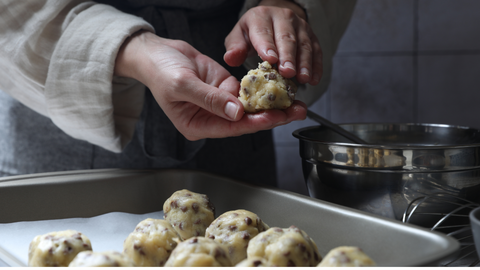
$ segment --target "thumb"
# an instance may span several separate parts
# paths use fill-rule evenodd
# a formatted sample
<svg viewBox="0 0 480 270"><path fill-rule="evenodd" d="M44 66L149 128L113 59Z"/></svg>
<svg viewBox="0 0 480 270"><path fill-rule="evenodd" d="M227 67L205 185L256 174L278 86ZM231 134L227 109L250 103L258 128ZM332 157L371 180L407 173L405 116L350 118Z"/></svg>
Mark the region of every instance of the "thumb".
<svg viewBox="0 0 480 270"><path fill-rule="evenodd" d="M218 116L231 121L237 121L241 119L244 112L243 105L237 97L240 86L238 81L232 76L230 76L220 84L218 88L205 83L199 79L191 80L188 87L193 90L189 94L185 96L185 100L194 104Z"/></svg>

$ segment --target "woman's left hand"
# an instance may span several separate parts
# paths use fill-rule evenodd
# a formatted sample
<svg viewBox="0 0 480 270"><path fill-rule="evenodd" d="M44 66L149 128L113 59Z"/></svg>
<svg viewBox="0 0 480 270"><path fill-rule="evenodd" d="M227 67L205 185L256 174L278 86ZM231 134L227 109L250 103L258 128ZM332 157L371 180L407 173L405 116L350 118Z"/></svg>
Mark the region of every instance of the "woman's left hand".
<svg viewBox="0 0 480 270"><path fill-rule="evenodd" d="M277 64L280 74L287 78L296 77L297 81L301 83L308 83L312 85L318 84L322 75L322 51L318 40L307 21L303 9L291 1L285 0L263 0L260 5L247 11L242 17L225 40L225 44L227 51L223 58L229 66L238 66L242 64L248 56L252 55L256 52L263 61L267 61L272 64Z"/></svg>

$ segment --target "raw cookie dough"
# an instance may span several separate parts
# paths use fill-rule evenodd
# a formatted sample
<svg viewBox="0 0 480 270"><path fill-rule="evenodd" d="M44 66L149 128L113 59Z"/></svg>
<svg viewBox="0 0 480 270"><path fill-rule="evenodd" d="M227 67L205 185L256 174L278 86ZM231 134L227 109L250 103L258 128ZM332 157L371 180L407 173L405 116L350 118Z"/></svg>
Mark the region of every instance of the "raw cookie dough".
<svg viewBox="0 0 480 270"><path fill-rule="evenodd" d="M224 246L211 239L203 237L194 237L178 244L167 261L164 267L202 267L225 266L223 267L233 266L229 257L228 251Z"/></svg>
<svg viewBox="0 0 480 270"><path fill-rule="evenodd" d="M333 249L329 251L322 261L318 266L321 267L361 267L376 266L375 262L360 249L361 248L350 246L342 246Z"/></svg>
<svg viewBox="0 0 480 270"><path fill-rule="evenodd" d="M266 61L259 64L258 68L250 71L241 79L241 88L239 92L239 100L243 103L245 112L254 113L262 110L275 109L285 109L291 106L295 98L295 93L298 91L296 85L290 80L283 77Z"/></svg>
<svg viewBox="0 0 480 270"><path fill-rule="evenodd" d="M259 233L267 230L270 227L262 221L256 214L246 210L236 210L227 212L221 215L215 220L210 225L206 230L205 237L213 239L222 244L227 248L233 264L236 264L248 257L246 252L249 241Z"/></svg>
<svg viewBox="0 0 480 270"><path fill-rule="evenodd" d="M172 194L170 198L166 200L163 206L164 214L164 219L168 221L174 228L183 240L196 236L204 236L206 229L215 218L215 208L206 195L200 194L184 189Z"/></svg>
<svg viewBox="0 0 480 270"><path fill-rule="evenodd" d="M248 258L256 256L265 258L270 265L282 267L289 266L317 266L321 260L316 244L314 242L305 232L294 226L285 229L273 227L266 231L258 234L257 236L250 240L247 250Z"/></svg>
<svg viewBox="0 0 480 270"><path fill-rule="evenodd" d="M92 250L91 242L86 236L81 233L74 230L66 230L64 231L53 232L42 235L39 235L34 238L30 244L28 256L28 265L38 267L47 267L60 266L67 267L79 252L87 250Z"/></svg>
<svg viewBox="0 0 480 270"><path fill-rule="evenodd" d="M272 265L269 265L267 261L264 258L260 257L249 257L251 258L247 258L235 265L235 267L269 267Z"/></svg>
<svg viewBox="0 0 480 270"><path fill-rule="evenodd" d="M95 252L91 251L84 251L80 252L70 264L69 267L132 267L136 266L132 260L128 257L126 255L116 251Z"/></svg>
<svg viewBox="0 0 480 270"><path fill-rule="evenodd" d="M165 220L148 218L142 221L136 226L134 231L128 236L124 242L124 254L130 257L137 266L163 266L173 250L177 246L177 242L173 239L179 239L180 237L173 228L168 221Z"/></svg>

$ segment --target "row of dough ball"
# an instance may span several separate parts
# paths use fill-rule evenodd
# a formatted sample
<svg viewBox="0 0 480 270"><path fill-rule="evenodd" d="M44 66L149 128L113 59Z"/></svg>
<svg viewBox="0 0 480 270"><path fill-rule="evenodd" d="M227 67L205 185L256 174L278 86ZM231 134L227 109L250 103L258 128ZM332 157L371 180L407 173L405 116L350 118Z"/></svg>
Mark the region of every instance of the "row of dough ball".
<svg viewBox="0 0 480 270"><path fill-rule="evenodd" d="M156 227L156 230L151 228L147 231L155 233L143 240L146 248L137 259L144 260L137 265L128 254L114 251L96 252L91 251L90 241L84 234L71 230L56 232L36 237L30 246L29 261L29 266L58 266L81 267L117 267L121 266L130 267L144 265L157 265L158 260L165 257L166 253L173 252L164 266L201 266L205 267L216 266L233 266L227 247L210 238L200 237L194 237L182 242L175 248L175 244L169 244L174 238L154 237L160 231L164 231L159 224L163 223L163 220L148 219L141 222L137 228ZM317 262L319 258L309 256L306 247L302 243L306 238L294 233L305 234L296 228L292 227L288 229L272 228L253 238L248 252L248 257L234 266L241 267L310 265ZM322 267L328 267L345 266L349 267L368 266L375 266L374 262L357 247L339 247L330 251L317 266ZM155 250L153 243L159 244ZM288 239L290 234L291 239L286 241L283 239Z"/></svg>
<svg viewBox="0 0 480 270"><path fill-rule="evenodd" d="M206 195L195 193L185 189L175 192L164 204L164 217L175 229L180 235L182 240L190 240L180 242L166 262L165 266L253 266L257 265L274 266L372 266L376 264L357 247L340 247L329 252L323 262L315 242L302 230L294 226L288 228L270 227L255 213L242 209L226 212L215 219L215 208ZM264 62L257 71L271 72L271 67Z"/></svg>
<svg viewBox="0 0 480 270"><path fill-rule="evenodd" d="M199 266L364 266L371 266L375 263L360 250L354 247L341 247L329 252L323 261L314 242L305 232L294 226L284 229L276 227L270 228L255 214L244 209L226 212L214 220L215 208L206 195L196 193L186 190L181 190L174 193L164 204L164 220L151 218L141 221L125 240L123 254L115 251L93 252L90 241L85 235L71 230L51 233L35 237L29 248L29 266Z"/></svg>

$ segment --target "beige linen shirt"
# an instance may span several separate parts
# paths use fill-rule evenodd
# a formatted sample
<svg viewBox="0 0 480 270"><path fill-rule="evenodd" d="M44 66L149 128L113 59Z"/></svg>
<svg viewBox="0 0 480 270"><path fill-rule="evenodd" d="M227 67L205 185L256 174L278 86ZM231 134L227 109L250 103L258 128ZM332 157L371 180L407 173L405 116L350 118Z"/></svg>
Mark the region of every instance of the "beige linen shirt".
<svg viewBox="0 0 480 270"><path fill-rule="evenodd" d="M114 77L113 73L116 55L121 45L128 36L142 29L154 32L153 27L142 19L122 12L110 6L82 0L37 0L33 1L3 0L0 5L0 89L38 113L50 118L56 126L72 137L89 142L114 152L120 152L131 139L143 105L145 86L132 79ZM316 86L305 85L300 87L299 98L310 104L323 94L327 88L331 72L331 60L341 37L348 23L355 2L351 0L296 0L307 11L310 24L320 41L323 50L324 74L321 83ZM258 4L259 0L247 0L243 12ZM250 59L246 64L249 68L257 65L258 59Z"/></svg>

